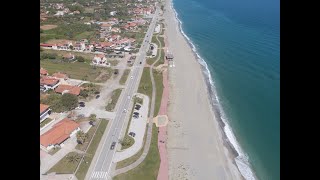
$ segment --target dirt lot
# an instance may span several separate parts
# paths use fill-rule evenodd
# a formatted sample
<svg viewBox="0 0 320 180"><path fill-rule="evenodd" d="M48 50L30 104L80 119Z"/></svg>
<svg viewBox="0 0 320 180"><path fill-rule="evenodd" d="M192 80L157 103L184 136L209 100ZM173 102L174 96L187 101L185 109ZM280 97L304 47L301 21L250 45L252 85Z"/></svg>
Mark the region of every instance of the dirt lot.
<svg viewBox="0 0 320 180"><path fill-rule="evenodd" d="M57 27L57 25L44 25L39 27L42 29L45 30L53 29Z"/></svg>

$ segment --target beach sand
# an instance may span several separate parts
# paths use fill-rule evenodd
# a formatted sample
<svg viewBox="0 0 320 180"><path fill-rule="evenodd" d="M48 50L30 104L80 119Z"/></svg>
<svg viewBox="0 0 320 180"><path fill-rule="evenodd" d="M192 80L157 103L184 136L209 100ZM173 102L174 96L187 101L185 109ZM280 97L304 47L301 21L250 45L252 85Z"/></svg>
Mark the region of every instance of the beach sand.
<svg viewBox="0 0 320 180"><path fill-rule="evenodd" d="M169 123L167 127L168 131L167 147L169 167L169 180L192 179L198 180L227 179L243 179L233 161L233 155L223 144L223 134L215 117L212 108L210 104L208 92L204 77L202 73L201 68L191 48L179 30L178 23L175 18L175 14L171 8L171 0L166 0L164 17L166 29L165 34L168 39L168 49L174 56L174 61L175 67L168 67L169 71L169 84L170 88L168 114L169 119Z"/></svg>

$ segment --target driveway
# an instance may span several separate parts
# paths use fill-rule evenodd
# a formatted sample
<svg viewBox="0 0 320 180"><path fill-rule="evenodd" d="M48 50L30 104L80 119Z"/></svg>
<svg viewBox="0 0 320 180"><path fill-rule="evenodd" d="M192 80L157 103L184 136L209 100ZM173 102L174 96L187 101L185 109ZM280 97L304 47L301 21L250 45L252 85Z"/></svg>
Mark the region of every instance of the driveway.
<svg viewBox="0 0 320 180"><path fill-rule="evenodd" d="M134 155L142 148L143 144L143 140L146 128L148 111L149 97L145 95L139 94L140 97L143 97L143 104L140 109L139 111L138 111L134 109L134 112L138 112L140 116L136 119L132 117L129 127L128 133L130 132L134 132L136 136L132 138L135 140L135 143L130 147L120 152L116 152L114 159L114 162L118 162L128 158Z"/></svg>

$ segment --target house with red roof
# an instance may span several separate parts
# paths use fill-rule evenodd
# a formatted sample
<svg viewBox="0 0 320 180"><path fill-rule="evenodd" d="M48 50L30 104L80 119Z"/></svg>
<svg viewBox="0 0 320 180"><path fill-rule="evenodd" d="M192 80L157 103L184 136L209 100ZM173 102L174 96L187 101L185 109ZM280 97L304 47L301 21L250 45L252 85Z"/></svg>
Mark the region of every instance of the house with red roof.
<svg viewBox="0 0 320 180"><path fill-rule="evenodd" d="M60 80L67 80L68 78L67 74L59 72L52 74L52 77Z"/></svg>
<svg viewBox="0 0 320 180"><path fill-rule="evenodd" d="M48 151L50 150L57 145L62 146L65 141L71 137L73 137L79 130L80 132L80 127L79 123L76 122L67 118L65 118L56 124L48 131L40 136L40 148L44 150L44 151Z"/></svg>
<svg viewBox="0 0 320 180"><path fill-rule="evenodd" d="M40 68L40 77L43 76L47 76L48 75L48 71L43 68Z"/></svg>
<svg viewBox="0 0 320 180"><path fill-rule="evenodd" d="M51 113L51 110L48 105L42 104L40 102L40 123L46 119L47 118L48 118Z"/></svg>
<svg viewBox="0 0 320 180"><path fill-rule="evenodd" d="M65 93L72 94L78 96L80 94L81 88L77 86L68 85L62 84L60 84L55 90L56 93L65 94Z"/></svg>
<svg viewBox="0 0 320 180"><path fill-rule="evenodd" d="M40 78L40 89L43 89L44 92L50 89L54 89L58 86L60 81L58 81L60 80L52 77L50 77L44 76Z"/></svg>

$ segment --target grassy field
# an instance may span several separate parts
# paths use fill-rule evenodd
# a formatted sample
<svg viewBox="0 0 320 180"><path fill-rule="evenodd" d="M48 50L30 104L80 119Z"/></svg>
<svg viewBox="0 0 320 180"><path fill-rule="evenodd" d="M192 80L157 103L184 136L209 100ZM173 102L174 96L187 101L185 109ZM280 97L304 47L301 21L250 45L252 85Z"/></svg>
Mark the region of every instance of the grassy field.
<svg viewBox="0 0 320 180"><path fill-rule="evenodd" d="M164 64L164 58L165 54L164 56L164 51L162 48L160 51L160 58L154 66L156 67L161 64Z"/></svg>
<svg viewBox="0 0 320 180"><path fill-rule="evenodd" d="M75 55L76 56L82 56L88 64L89 63L90 63L94 57L94 54L89 53L75 52L71 52L71 53ZM45 49L44 48L43 53L54 53L60 56L62 56L66 54L69 54L70 52L71 51L54 50L50 49Z"/></svg>
<svg viewBox="0 0 320 180"><path fill-rule="evenodd" d="M107 61L112 65L110 66L114 66L118 65L119 61L120 60L116 60L115 59Z"/></svg>
<svg viewBox="0 0 320 180"><path fill-rule="evenodd" d="M99 126L93 139L87 151L87 153L88 155L84 157L84 159L81 163L78 170L75 174L78 180L84 180L85 177L87 172L95 153L98 146L106 128L108 124L108 121L106 120L101 120Z"/></svg>
<svg viewBox="0 0 320 180"><path fill-rule="evenodd" d="M111 103L110 101L106 107L106 110L109 111L113 111L115 107L120 95L121 95L122 89L117 89L113 91L112 94L111 99Z"/></svg>
<svg viewBox="0 0 320 180"><path fill-rule="evenodd" d="M49 73L50 74L52 74L56 72L62 72L66 73L69 77L69 78L76 79L85 80L95 82L104 82L108 80L112 75L112 69L110 68L99 68L93 67L86 63L78 62L71 63L63 62L59 62L48 60L41 60L40 63L41 67L45 68Z"/></svg>
<svg viewBox="0 0 320 180"><path fill-rule="evenodd" d="M44 127L45 125L52 121L52 119L48 118L45 119L45 120L40 123L40 128Z"/></svg>
<svg viewBox="0 0 320 180"><path fill-rule="evenodd" d="M158 173L160 165L160 157L157 144L158 140L158 128L154 125L153 124L152 139L149 151L144 161L137 167L127 172L114 177L113 179L116 180L156 180L157 178Z"/></svg>
<svg viewBox="0 0 320 180"><path fill-rule="evenodd" d="M152 97L152 86L150 74L150 69L149 67L145 67L143 71L143 72L140 82L138 89L138 93L141 93L146 95L149 96L150 100Z"/></svg>
<svg viewBox="0 0 320 180"><path fill-rule="evenodd" d="M98 127L96 126L92 126L87 133L88 135L88 137L86 141L82 144L76 144L78 145L74 148L79 150L81 151L85 151L87 148L91 139L93 138L94 133ZM96 123L97 124L99 124L99 120L100 121L99 119Z"/></svg>
<svg viewBox="0 0 320 180"><path fill-rule="evenodd" d="M123 73L123 74L119 82L121 85L125 85L126 82L129 74L130 73L130 69L126 69Z"/></svg>
<svg viewBox="0 0 320 180"><path fill-rule="evenodd" d="M160 108L161 102L163 91L163 77L161 72L157 72L156 70L153 70L153 74L155 82L156 88L155 106L154 112L154 116L157 116Z"/></svg>
<svg viewBox="0 0 320 180"><path fill-rule="evenodd" d="M81 158L80 154L79 154L75 152L70 152L64 157L47 172L48 173L54 172L58 173L69 174L73 174ZM72 161L71 161L70 157L73 157L71 156L75 157L74 159L76 160Z"/></svg>
<svg viewBox="0 0 320 180"><path fill-rule="evenodd" d="M144 149L146 138L146 134L147 130L146 128L143 141L143 145L141 149L134 155L129 158L125 159L121 161L116 164L116 169L120 169L129 165L133 163L142 155Z"/></svg>

